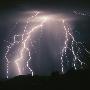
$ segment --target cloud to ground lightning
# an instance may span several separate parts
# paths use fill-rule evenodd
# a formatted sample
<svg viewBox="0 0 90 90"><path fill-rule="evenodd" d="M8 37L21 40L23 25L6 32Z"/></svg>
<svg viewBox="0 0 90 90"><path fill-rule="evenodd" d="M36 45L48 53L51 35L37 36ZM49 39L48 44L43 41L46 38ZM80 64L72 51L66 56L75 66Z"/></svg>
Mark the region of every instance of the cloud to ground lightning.
<svg viewBox="0 0 90 90"><path fill-rule="evenodd" d="M29 48L29 42L31 46L34 47L33 43L32 42L31 35L41 28L43 28L44 24L48 22L48 20L53 19L57 20L58 22L58 19L53 17L54 16L47 15L43 15L39 16L39 14L42 12L36 11L32 12L35 14L30 17L28 19L27 17L27 21L22 34L17 34L13 36L13 43L9 43L8 47L7 45L7 50L5 54L5 58L7 62L7 66L6 69L7 67L6 74L7 78L9 78L9 74L10 70L9 69L9 65L12 63L14 63L17 69L18 75L22 75L23 73L21 66L22 62L25 61L25 67L27 67L29 71L32 75L33 76L34 74L30 64L32 59L31 54L31 52ZM62 54L61 55L59 59L61 68L60 69L63 74L65 73L65 69L66 63L65 64L66 60L68 63L71 62L71 67L73 67L76 71L78 68L82 68L85 63L84 62L81 58L80 60L80 55L82 54L80 54L82 50L80 49L83 49L79 47L82 46L84 51L89 54L90 54L90 53L84 46L82 42L80 42L76 41L73 35L71 27L69 25L65 19L61 17L60 20L62 23L64 31L62 32L65 32L65 36L64 36L65 38L64 45L61 51L58 52ZM9 59L10 55L10 51L13 52L12 49L15 45L16 47L16 44L20 45L16 48L16 53L19 55L17 55L13 58L11 54L11 58L10 60L10 57ZM71 61L68 59L67 58L68 50L72 55L72 61ZM39 19L39 23L34 25L32 25L31 21L35 20L33 19L37 20L35 19L36 17L38 21ZM28 30L27 30L28 28L26 27L30 26L31 24L31 28ZM21 40L17 40L17 38L21 38ZM76 13L78 12L74 11L75 14L78 14ZM76 64L80 64L79 66ZM11 60L11 59L15 59L13 60ZM28 57L30 58L27 58Z"/></svg>

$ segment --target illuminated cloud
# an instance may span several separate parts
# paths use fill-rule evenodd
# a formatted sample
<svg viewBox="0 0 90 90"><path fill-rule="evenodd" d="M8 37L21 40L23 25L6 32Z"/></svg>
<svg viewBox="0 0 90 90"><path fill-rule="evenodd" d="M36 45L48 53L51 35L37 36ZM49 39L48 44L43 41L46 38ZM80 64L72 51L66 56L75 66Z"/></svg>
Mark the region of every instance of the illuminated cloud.
<svg viewBox="0 0 90 90"><path fill-rule="evenodd" d="M25 70L29 69L30 74L34 75L34 72L32 68L30 67L34 67L31 64L32 57L31 52L31 51L30 47L35 47L33 43L34 41L31 37L35 35L34 33L36 33L36 32L41 30L41 33L43 29L44 31L45 26L45 24L48 29L49 27L51 31L49 32L54 32L61 33L60 35L61 37L63 33L63 37L62 41L58 41L61 39L56 40L59 42L56 44L60 45L60 43L64 43L60 46L55 47L54 45L52 52L52 54L54 50L54 54L57 55L58 53L58 58L57 56L55 60L57 60L58 59L60 63L59 64L59 69L60 67L59 71L64 74L70 67L72 67L76 70L83 67L84 63L85 64L83 60L80 59L81 51L82 48L78 47L81 45L83 47L84 47L83 45L81 42L76 41L73 35L72 30L68 23L67 22L66 18L64 18L58 15L47 14L43 15L40 11L33 11L33 15L29 16L26 20L26 24L22 33L23 34L17 34L13 36L13 43L11 43L7 46L7 50L5 54L5 58L7 62L7 78L9 78L9 72L12 72L9 69L11 64L13 63L16 67L16 71L14 71L18 73L15 75L22 75ZM84 52L85 50L88 54L90 52L85 48L84 48ZM70 56L68 56L70 52L71 56L72 60L68 59ZM56 48L60 48L62 49L58 49L58 52ZM61 24L61 28L59 26L59 24ZM60 30L62 27L63 29L64 30ZM54 26L55 28L55 30L53 30ZM67 70L66 67L69 67ZM75 10L74 13L76 13ZM11 54L14 53L14 55ZM25 21L24 19L23 22ZM58 29L59 31L56 30ZM60 47L63 46L62 48ZM55 44L54 42L53 44ZM30 44L31 46L29 46ZM52 28L52 31L51 29ZM28 69L25 69L26 68Z"/></svg>

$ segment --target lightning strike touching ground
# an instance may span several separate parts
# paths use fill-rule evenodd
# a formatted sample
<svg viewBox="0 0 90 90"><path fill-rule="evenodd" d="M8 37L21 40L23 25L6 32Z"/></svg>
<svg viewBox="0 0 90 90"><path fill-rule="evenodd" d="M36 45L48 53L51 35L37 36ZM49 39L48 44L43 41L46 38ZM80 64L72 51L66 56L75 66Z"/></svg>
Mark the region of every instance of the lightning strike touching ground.
<svg viewBox="0 0 90 90"><path fill-rule="evenodd" d="M73 57L72 68L73 66L75 70L79 69L77 67L77 62L79 62L81 66L80 65L81 69L83 66L81 65L86 64L81 60L80 59L81 53L80 55L81 51L81 49L83 49L78 46L81 45L83 47L84 51L88 53L89 55L90 53L84 46L81 42L77 42L74 37L73 34L72 34L70 29L71 29L69 25L68 26L63 18L62 22L64 26L65 34L66 39L64 43L64 46L62 50L61 60L62 72L63 74L64 72L64 64L63 66L64 59L62 58L67 57L66 54L68 53L67 50L70 50L73 55ZM71 39L71 43L69 47L68 45L68 42L70 38ZM74 47L76 46L77 50L76 52Z"/></svg>
<svg viewBox="0 0 90 90"><path fill-rule="evenodd" d="M27 64L26 65L28 69L29 69L32 74L33 77L33 70L30 68L29 63L31 59L31 56L30 51L27 46L27 43L30 38L31 34L37 30L38 30L38 28L42 27L45 22L47 19L47 17L43 17L42 20L41 24L34 26L30 31L26 33L27 25L29 21L27 19L27 23L25 27L24 32L22 35L14 35L14 41L12 44L11 42L9 46L7 46L7 50L5 56L5 57L7 61L7 77L8 79L9 68L8 70L9 64L10 63L13 61L9 61L8 57L7 59L7 55L12 47L16 44L14 43L21 43L20 52L19 50L20 54L19 58L15 58L14 64L15 63L16 64L18 71L18 75L21 75L22 73L21 69L20 68L20 63L24 57L25 56L24 53L25 55L24 51L26 50L27 51L29 55L29 59L27 60ZM16 38L19 36L23 37L22 38L22 40L21 41L17 41ZM34 18L39 14L39 13L40 12L35 12L35 15L31 17ZM24 35L27 35L25 39L24 36ZM31 42L32 44L32 41Z"/></svg>
<svg viewBox="0 0 90 90"><path fill-rule="evenodd" d="M7 74L7 78L9 78L9 65L10 63L14 63L16 65L18 73L18 75L22 75L23 73L22 69L21 68L21 62L23 62L25 60L26 62L25 67L27 67L29 71L32 75L33 76L34 74L32 68L31 70L31 65L29 65L31 61L32 57L31 56L31 52L29 48L28 49L28 44L30 41L30 45L33 47L35 45L33 45L31 37L32 33L36 32L39 29L43 27L46 22L48 22L48 19L51 17L47 16L42 16L38 19L40 19L40 23L34 26L32 24L32 28L31 26L30 30L27 30L27 28L30 24L30 21L36 18L37 18L40 13L41 12L35 11L34 10L34 15L28 18L27 17L27 22L24 28L23 34L14 35L13 39L13 43L9 43L8 47L7 45L7 50L5 54L5 58L7 62L7 67L5 68L7 68L6 72ZM87 52L89 55L90 53L86 48L85 48L81 42L77 42L74 37L71 31L72 31L71 28L66 22L62 17L61 19L63 26L65 34L65 38L64 45L62 49L62 51L60 51L61 55L59 59L61 64L61 71L64 75L65 71L65 61L69 62L71 61L66 58L68 57L67 54L69 50L72 55L72 59L71 64L72 64L71 66L76 70L80 67L81 69L85 63L80 58L81 49L80 46L84 47L84 49L83 50ZM16 44L19 44L19 47L17 48L19 53L18 52L18 56L15 57L13 61L10 61L8 55L10 51ZM26 51L28 54L29 59L25 59L26 56L26 52L25 54ZM18 38L21 37L21 40L18 41L17 38ZM76 14L76 11L73 12ZM78 65L77 64L80 64L78 68ZM77 49L77 50L74 49L78 48Z"/></svg>

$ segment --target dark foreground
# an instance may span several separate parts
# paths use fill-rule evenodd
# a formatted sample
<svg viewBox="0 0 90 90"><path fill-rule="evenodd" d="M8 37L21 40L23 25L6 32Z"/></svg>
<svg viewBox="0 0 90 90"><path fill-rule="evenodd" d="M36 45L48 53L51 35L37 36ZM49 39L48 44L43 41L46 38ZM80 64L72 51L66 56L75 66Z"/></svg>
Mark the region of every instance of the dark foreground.
<svg viewBox="0 0 90 90"><path fill-rule="evenodd" d="M86 90L90 90L90 71L71 71L64 75L59 75L58 72L52 73L52 75L50 76L37 76L37 75L33 77L29 76L31 75L18 76L14 78L8 80L4 80L0 82L0 90L4 90L2 89L7 90L37 90L35 89L40 90L53 90L51 89L58 90L68 89L69 90L69 89L76 90L82 90L82 89Z"/></svg>

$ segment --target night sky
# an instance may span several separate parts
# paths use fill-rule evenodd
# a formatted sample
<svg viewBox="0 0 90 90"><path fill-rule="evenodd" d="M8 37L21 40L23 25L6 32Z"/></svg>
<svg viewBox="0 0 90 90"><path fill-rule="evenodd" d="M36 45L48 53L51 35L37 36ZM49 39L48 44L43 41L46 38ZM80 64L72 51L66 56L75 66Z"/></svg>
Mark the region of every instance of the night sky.
<svg viewBox="0 0 90 90"><path fill-rule="evenodd" d="M22 32L24 28L25 23L22 21L26 21L24 19L29 15L27 12L36 10L37 11L43 11L48 13L57 15L60 14L64 17L68 17L68 23L71 25L74 38L78 41L83 42L84 45L87 50L90 51L90 12L89 3L85 1L86 2L74 1L75 2L67 1L57 1L55 0L51 1L44 0L42 1L38 0L28 1L24 0L8 1L2 0L4 1L0 1L0 78L6 78L6 61L5 59L6 47L9 43L8 42L12 42L13 41L13 37L14 35ZM30 64L32 63L31 67L33 70L35 74L42 75L49 75L52 73L50 72L59 71L60 65L59 67L60 62L57 60L56 60L58 56L59 55L55 54L58 50L59 47L60 51L63 47L65 39L63 29L62 24L60 21L60 25L52 21L44 25L43 32L44 33L36 32L34 33L32 39L38 42L34 42L33 40L34 46L35 44L34 48L29 47L31 51L32 59ZM82 45L81 47L83 53L82 56L83 61L87 64L84 68L90 69L90 53L89 55L84 53ZM15 76L16 72L13 71L17 69L13 69L12 66L15 67L13 63L10 68L11 71L9 75L12 77L13 76ZM86 13L86 16L84 16L78 13L78 15L72 12L76 10L78 12ZM72 55L71 58L69 56L69 61L72 61ZM65 72L71 68L71 67L68 68L67 67ZM12 48L12 52L13 51L17 49L15 47L14 50ZM27 72L26 72L22 74L26 74L28 73L28 69ZM59 31L58 27L59 29L60 27L60 33ZM13 55L12 57L14 57L14 53ZM19 37L18 41L20 39ZM23 68L22 65L21 67ZM52 29L52 33L51 31ZM42 33L42 37L41 35ZM5 41L9 41L7 42ZM11 57L9 58L11 59ZM58 36L55 36L56 35ZM69 52L68 53L69 55Z"/></svg>

